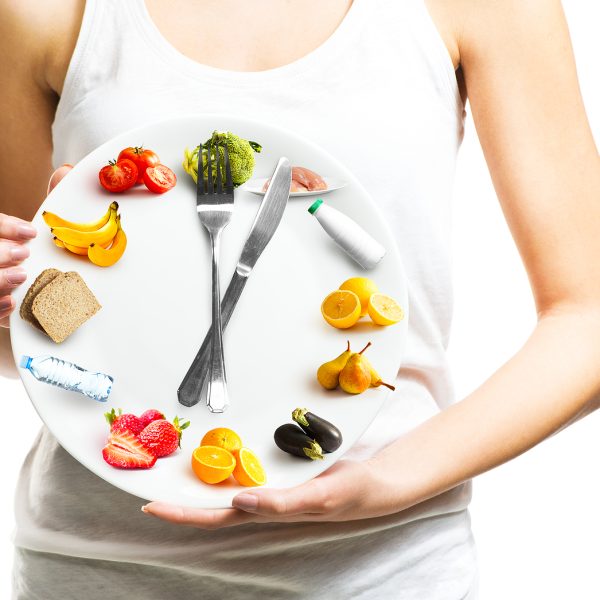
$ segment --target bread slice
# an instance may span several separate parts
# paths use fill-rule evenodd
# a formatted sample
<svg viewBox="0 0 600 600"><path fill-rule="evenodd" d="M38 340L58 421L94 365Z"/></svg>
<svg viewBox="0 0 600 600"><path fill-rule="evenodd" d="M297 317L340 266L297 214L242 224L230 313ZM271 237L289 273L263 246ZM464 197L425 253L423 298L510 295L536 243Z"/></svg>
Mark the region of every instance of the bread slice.
<svg viewBox="0 0 600 600"><path fill-rule="evenodd" d="M65 272L56 277L43 288L33 300L32 311L39 324L54 342L60 343L68 337L80 326L100 310L101 306L78 273L74 272Z"/></svg>
<svg viewBox="0 0 600 600"><path fill-rule="evenodd" d="M38 293L49 283L59 275L63 273L61 271L53 268L49 268L41 272L29 288L22 302L19 313L22 318L37 328L43 330L32 311L33 302Z"/></svg>

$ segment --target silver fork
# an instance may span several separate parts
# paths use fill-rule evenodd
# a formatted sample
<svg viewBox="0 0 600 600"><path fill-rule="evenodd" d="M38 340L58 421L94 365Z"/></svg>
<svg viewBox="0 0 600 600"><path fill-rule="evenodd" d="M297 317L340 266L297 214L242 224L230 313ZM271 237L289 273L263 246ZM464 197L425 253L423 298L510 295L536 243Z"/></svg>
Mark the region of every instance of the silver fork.
<svg viewBox="0 0 600 600"><path fill-rule="evenodd" d="M200 143L198 153L197 210L200 221L209 232L212 252L212 345L207 396L207 405L212 412L222 413L229 404L223 351L219 272L219 254L221 233L230 221L233 213L234 196L230 164L226 146L220 146L216 142L207 148L207 181L205 186L203 167L203 149ZM224 188L222 172L220 165L220 147L223 149L226 182ZM213 165L211 157L213 151L215 156L215 177L213 178Z"/></svg>

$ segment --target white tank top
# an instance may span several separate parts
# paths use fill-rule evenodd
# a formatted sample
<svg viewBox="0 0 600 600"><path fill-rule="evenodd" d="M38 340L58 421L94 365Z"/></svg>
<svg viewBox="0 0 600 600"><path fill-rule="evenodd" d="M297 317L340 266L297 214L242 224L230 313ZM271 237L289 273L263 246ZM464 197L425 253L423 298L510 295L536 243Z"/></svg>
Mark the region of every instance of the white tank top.
<svg viewBox="0 0 600 600"><path fill-rule="evenodd" d="M53 127L54 164L74 163L112 136L145 123L195 111L232 113L294 130L320 145L345 164L372 193L395 234L410 283L410 316L408 344L396 387L373 424L346 456L355 459L366 458L454 401L446 354L452 307L450 260L450 203L457 151L462 138L464 112L451 60L422 0L356 0L334 34L316 50L288 65L261 72L231 72L202 65L181 54L158 31L141 0L87 0L80 34L68 71ZM40 441L26 460L17 495L17 545L38 551L156 566L166 582L173 569L195 579L201 597L302 598L317 594L324 598L392 598L463 599L467 595L475 571L467 508L471 486L464 485L414 508L388 517L343 523L250 525L211 532L172 526L139 513L142 501L110 486L77 464L44 429ZM155 598L175 597L172 588L165 587ZM97 598L86 589L87 600Z"/></svg>

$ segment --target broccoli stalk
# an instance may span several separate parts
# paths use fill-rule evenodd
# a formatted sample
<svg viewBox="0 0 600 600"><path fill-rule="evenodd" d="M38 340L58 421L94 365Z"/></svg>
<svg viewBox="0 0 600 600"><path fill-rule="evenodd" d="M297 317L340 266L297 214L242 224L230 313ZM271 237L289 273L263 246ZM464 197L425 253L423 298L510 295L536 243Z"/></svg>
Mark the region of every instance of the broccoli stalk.
<svg viewBox="0 0 600 600"><path fill-rule="evenodd" d="M234 187L239 186L251 178L255 164L254 155L262 150L261 144L246 140L229 132L214 131L211 137L203 144L202 159L202 171L206 179L207 175L207 156L210 151L213 165L213 176L216 176L215 157L215 148L227 146ZM193 177L194 181L197 181L198 171L198 146L191 151L185 148L183 166L185 171ZM221 159L223 154L221 150Z"/></svg>

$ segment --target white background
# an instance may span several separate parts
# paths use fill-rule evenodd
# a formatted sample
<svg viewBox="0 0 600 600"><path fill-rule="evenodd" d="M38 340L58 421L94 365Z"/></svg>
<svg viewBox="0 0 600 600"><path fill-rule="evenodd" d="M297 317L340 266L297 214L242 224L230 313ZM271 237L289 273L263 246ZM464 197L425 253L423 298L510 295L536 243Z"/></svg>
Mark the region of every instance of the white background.
<svg viewBox="0 0 600 600"><path fill-rule="evenodd" d="M600 415L594 414L517 459L476 479L472 508L473 527L479 550L481 600L597 600L600 596L600 514ZM455 194L454 223L455 316L450 353L459 398L469 393L516 351L533 328L535 317L526 277L498 206L470 118L460 158ZM0 376L0 398L3 418L9 420L0 437L2 457L2 492L0 496L0 557L10 556L12 551L10 537L13 526L13 491L19 468L39 427L39 420L19 382ZM597 0L562 0L572 34L583 96L596 141L600 142L600 8ZM11 561L0 560L0 598L9 598Z"/></svg>

